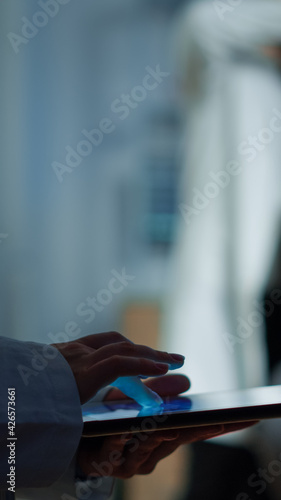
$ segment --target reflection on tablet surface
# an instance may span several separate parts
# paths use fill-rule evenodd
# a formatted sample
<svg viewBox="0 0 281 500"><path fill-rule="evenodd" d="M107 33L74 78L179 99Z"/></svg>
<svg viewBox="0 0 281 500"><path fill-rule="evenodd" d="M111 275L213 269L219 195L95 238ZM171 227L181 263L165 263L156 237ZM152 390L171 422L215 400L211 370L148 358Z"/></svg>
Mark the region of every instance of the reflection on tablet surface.
<svg viewBox="0 0 281 500"><path fill-rule="evenodd" d="M131 418L138 417L160 415L171 413L186 411L191 409L191 401L189 398L179 397L177 398L166 398L161 406L157 408L142 407L135 402L124 400L108 402L90 402L83 406L83 422Z"/></svg>

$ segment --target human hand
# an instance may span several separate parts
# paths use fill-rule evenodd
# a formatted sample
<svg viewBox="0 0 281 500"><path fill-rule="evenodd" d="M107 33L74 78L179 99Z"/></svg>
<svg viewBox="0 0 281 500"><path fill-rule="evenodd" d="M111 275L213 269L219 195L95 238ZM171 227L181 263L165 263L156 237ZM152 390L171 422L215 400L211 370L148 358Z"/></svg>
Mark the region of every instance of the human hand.
<svg viewBox="0 0 281 500"><path fill-rule="evenodd" d="M120 334L115 332L109 332L107 333L95 334L73 341L57 344L53 344L60 352L69 364L76 380L81 402L83 404L96 394L100 389L109 384L119 377L126 376L157 376L165 374L168 370L170 365L176 362L182 365L184 360L183 356L175 354L170 354L152 349L146 346L138 345L134 344Z"/></svg>
<svg viewBox="0 0 281 500"><path fill-rule="evenodd" d="M77 458L79 467L86 475L94 477L103 476L112 476L125 479L137 474L147 474L153 471L159 461L174 452L180 445L187 444L195 441L207 439L241 429L254 424L250 423L238 423L223 425L212 425L182 429L154 431L145 432L100 438L85 438L81 440L78 450ZM148 387L162 396L174 396L186 391L190 385L189 379L182 375L171 375L145 381ZM106 400L124 399L124 395L118 389L114 389L107 395Z"/></svg>

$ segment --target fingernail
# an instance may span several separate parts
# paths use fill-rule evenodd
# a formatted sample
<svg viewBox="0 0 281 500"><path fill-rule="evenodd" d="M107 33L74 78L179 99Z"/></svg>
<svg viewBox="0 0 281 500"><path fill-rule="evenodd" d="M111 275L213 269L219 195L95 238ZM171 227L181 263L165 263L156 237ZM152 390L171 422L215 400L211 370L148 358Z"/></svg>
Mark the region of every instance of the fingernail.
<svg viewBox="0 0 281 500"><path fill-rule="evenodd" d="M175 354L173 353L169 355L172 356L170 357L176 361L176 362L180 362L183 363L185 359L185 356L179 354Z"/></svg>
<svg viewBox="0 0 281 500"><path fill-rule="evenodd" d="M159 372L163 372L163 373L167 372L169 368L168 364L160 363L155 363L155 366Z"/></svg>

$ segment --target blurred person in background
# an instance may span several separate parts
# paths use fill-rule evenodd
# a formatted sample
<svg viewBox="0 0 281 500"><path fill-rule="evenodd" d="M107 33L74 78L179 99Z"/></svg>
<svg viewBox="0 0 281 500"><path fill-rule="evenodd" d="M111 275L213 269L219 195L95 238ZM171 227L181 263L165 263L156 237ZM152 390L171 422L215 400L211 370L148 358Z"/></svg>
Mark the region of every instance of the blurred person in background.
<svg viewBox="0 0 281 500"><path fill-rule="evenodd" d="M183 167L179 205L181 216L171 267L173 285L169 295L164 322L165 346L185 353L193 384L192 391L199 392L234 389L268 384L267 349L264 328L264 316L267 312L267 305L262 300L276 253L280 231L281 81L278 48L281 44L281 1L250 0L246 2L215 2L199 1L182 11L177 23L173 57L186 104L184 108L186 126L183 142ZM269 498L269 488L262 492L247 483L248 478L258 467L256 459L245 447L250 438L246 433L223 447L219 444L203 444L193 448L193 479L188 496L189 500L203 498L208 490L208 499L239 498L239 492L244 492L244 498ZM281 297L277 290L270 298L275 307ZM207 454L213 447L212 456L216 453L217 461Z"/></svg>

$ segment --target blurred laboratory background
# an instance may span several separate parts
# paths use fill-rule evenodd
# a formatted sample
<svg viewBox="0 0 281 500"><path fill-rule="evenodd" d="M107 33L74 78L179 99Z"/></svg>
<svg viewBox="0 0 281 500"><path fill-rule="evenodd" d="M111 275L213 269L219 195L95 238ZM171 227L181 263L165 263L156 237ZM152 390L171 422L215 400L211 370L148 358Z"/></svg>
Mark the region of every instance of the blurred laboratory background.
<svg viewBox="0 0 281 500"><path fill-rule="evenodd" d="M0 317L1 335L45 343L69 340L69 322L78 336L117 329L133 341L185 354L187 360L182 371L191 378L194 393L281 383L281 253L280 249L281 207L281 0L272 0L34 0L0 2L1 63L0 110L0 187ZM232 436L184 447L160 463L151 475L117 483L114 500L186 500L223 500L281 499L281 420Z"/></svg>

